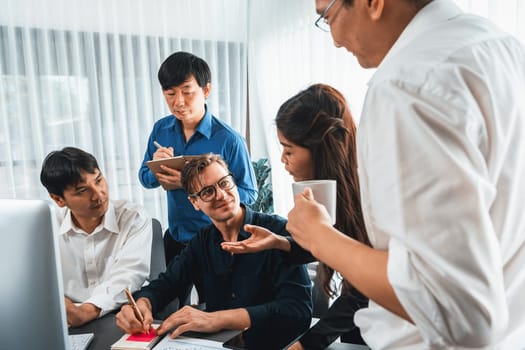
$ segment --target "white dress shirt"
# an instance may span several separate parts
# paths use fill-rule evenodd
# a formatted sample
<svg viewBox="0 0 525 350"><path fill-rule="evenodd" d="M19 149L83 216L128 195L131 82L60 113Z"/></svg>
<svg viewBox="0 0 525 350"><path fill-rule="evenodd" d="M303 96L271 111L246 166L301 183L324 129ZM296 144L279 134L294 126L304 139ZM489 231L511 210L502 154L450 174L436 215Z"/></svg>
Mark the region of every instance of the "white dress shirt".
<svg viewBox="0 0 525 350"><path fill-rule="evenodd" d="M525 159L525 49L516 39L502 32L487 20L461 12L451 0L434 0L416 15L384 59L370 81L358 132L358 159L363 208L367 230L374 247L389 251L388 276L396 295L415 324L407 322L372 302L368 308L358 311L355 318L365 340L374 349L457 349L462 348L525 349Z"/></svg>
<svg viewBox="0 0 525 350"><path fill-rule="evenodd" d="M101 223L90 235L73 224L70 209L57 211L59 246L61 257L65 296L69 298L76 303L92 303L101 309L100 317L128 302L123 291L128 286L132 292L141 287L149 275L152 238L152 226L151 219L142 207L123 200L110 201L108 209Z"/></svg>

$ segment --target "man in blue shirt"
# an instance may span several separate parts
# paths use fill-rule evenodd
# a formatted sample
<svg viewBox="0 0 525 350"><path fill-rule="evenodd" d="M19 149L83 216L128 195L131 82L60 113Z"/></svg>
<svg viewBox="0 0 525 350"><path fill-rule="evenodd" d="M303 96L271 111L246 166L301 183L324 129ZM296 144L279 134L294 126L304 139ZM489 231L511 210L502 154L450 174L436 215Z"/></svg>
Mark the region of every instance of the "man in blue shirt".
<svg viewBox="0 0 525 350"><path fill-rule="evenodd" d="M179 256L171 262L166 271L148 285L135 293L138 307L144 318L144 323L140 322L129 305L124 306L117 315L117 324L124 332L135 333L147 330L153 321L152 315L161 310L177 295L193 283L206 301L207 310L203 311L187 306L170 315L157 330L161 335L177 327L170 335L175 337L186 331L215 332L224 329L249 330L244 333L246 341L253 341L247 348L263 348L268 349L281 348L308 328L312 316L311 283L304 265L290 265L284 252L277 250L267 250L252 254L233 255L221 249L221 243L247 239L251 235L245 231L245 225L258 225L280 234L288 235L285 229L286 220L278 216L254 212L241 203L235 182L225 163L218 155L208 154L192 160L182 169L182 184L194 208L208 215L213 224L201 229Z"/></svg>
<svg viewBox="0 0 525 350"><path fill-rule="evenodd" d="M167 263L183 249L200 228L211 223L205 214L194 209L181 187L180 171L164 166L160 174L154 175L146 165L147 161L181 155L198 155L211 152L221 155L230 166L238 187L241 201L246 204L251 204L256 200L257 194L256 179L246 145L242 136L229 126L212 115L205 103L211 89L211 73L208 65L204 60L190 53L184 52L176 52L168 57L159 68L158 77L167 104L172 114L161 119L156 122L150 135L143 162L139 171L139 179L144 188L157 188L160 184L164 188L177 188L166 190L168 208L169 230L164 236Z"/></svg>

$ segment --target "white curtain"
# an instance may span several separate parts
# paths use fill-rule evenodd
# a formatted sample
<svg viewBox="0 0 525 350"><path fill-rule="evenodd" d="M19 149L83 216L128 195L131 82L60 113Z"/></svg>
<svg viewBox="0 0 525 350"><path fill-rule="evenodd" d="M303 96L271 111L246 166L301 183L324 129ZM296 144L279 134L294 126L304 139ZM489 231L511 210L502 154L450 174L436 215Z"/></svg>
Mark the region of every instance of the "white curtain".
<svg viewBox="0 0 525 350"><path fill-rule="evenodd" d="M465 11L473 13L489 19L506 31L515 35L523 42L525 42L525 1L521 0L455 0L458 5Z"/></svg>
<svg viewBox="0 0 525 350"><path fill-rule="evenodd" d="M164 190L144 190L138 181L137 172L142 160L147 138L155 120L169 114L157 78L158 66L170 53L181 50L189 51L205 59L212 69L212 90L208 103L213 113L244 134L246 130L247 6L244 0L98 0L90 1L68 0L0 0L0 180L0 198L49 198L38 178L43 157L51 151L67 146L76 146L94 154L108 179L111 198L125 198L145 205L152 216L159 218L167 226Z"/></svg>
<svg viewBox="0 0 525 350"><path fill-rule="evenodd" d="M166 226L165 196L162 190L144 190L138 182L137 171L142 159L147 137L155 120L169 113L162 97L156 76L159 65L170 53L180 50L191 51L207 60L212 70L212 93L208 102L212 111L244 135L248 131L253 161L265 156L270 159L276 212L285 216L292 204L291 179L280 162L280 152L273 121L281 103L310 84L320 82L332 85L345 94L355 119L358 123L367 82L373 71L361 69L351 54L333 46L330 35L314 27L316 16L313 0L92 0L0 0L0 198L48 198L39 181L41 161L48 152L72 145L85 149L96 156L109 181L112 198L125 198L142 204ZM463 9L489 18L525 41L525 0L455 0Z"/></svg>

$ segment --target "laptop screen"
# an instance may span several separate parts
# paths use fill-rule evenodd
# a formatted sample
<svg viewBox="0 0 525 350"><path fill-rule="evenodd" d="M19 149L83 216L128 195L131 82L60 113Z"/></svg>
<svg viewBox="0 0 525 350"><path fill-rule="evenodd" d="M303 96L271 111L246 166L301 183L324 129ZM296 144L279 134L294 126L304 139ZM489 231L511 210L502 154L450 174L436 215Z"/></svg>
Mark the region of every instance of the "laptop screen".
<svg viewBox="0 0 525 350"><path fill-rule="evenodd" d="M3 349L43 349L66 350L68 342L62 282L57 243L54 236L50 208L48 202L41 200L28 200L0 199L0 276L2 283L0 290L0 337Z"/></svg>

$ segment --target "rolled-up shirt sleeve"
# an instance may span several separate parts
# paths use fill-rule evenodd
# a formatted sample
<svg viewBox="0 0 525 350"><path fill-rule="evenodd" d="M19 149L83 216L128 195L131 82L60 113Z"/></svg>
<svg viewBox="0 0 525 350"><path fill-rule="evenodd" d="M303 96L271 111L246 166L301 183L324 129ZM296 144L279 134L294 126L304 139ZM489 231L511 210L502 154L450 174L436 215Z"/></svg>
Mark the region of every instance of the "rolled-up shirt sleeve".
<svg viewBox="0 0 525 350"><path fill-rule="evenodd" d="M156 132L157 128L155 126L148 139L147 147L144 156L142 163L139 169L138 176L140 183L146 188L155 188L160 186L160 184L155 176L152 172L147 165L147 162L153 159L153 155L156 150L156 148L153 142L156 140Z"/></svg>
<svg viewBox="0 0 525 350"><path fill-rule="evenodd" d="M101 283L94 288L85 303L92 303L101 309L100 317L117 308L128 301L123 291L126 287L133 291L138 290L144 283L149 276L152 238L152 226L151 219L141 208L141 211L127 211L122 213L126 218L121 218L122 230L118 233L119 237L118 243L114 246L114 254L108 257L103 276L101 276Z"/></svg>
<svg viewBox="0 0 525 350"><path fill-rule="evenodd" d="M388 276L396 295L427 343L437 346L460 344L464 346L482 346L490 343L506 328L508 317L501 257L497 235L492 224L490 213L496 192L493 176L487 168L489 134L494 131L485 122L481 113L469 107L469 96L457 91L446 91L442 86L454 86L454 80L441 85L439 74L428 79L427 84L415 87L393 80L374 87L369 99L383 102L373 108L376 128L370 123L366 134L374 136L366 141L362 151L368 162L359 174L365 176L363 196L369 234L376 246L389 251ZM462 84L462 77L458 76L456 84Z"/></svg>

